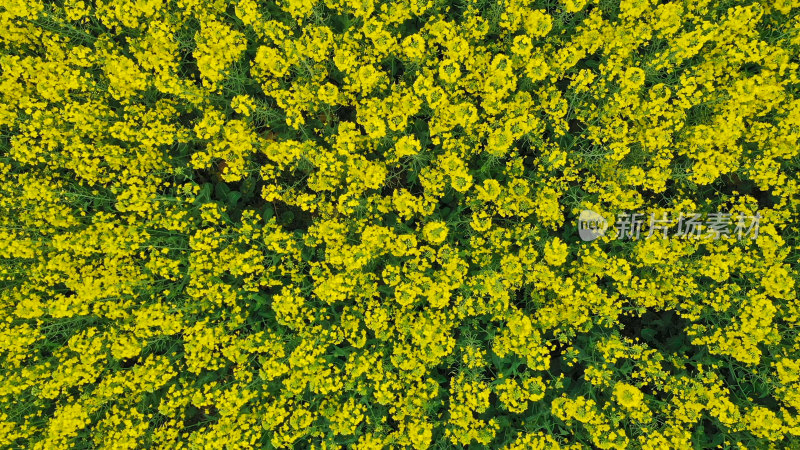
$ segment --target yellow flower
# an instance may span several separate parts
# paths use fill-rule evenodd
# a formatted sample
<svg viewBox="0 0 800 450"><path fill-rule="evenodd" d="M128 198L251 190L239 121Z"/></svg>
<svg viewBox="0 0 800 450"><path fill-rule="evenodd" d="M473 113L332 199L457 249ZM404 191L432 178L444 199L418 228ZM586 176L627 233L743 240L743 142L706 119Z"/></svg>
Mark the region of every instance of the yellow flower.
<svg viewBox="0 0 800 450"><path fill-rule="evenodd" d="M481 201L488 202L493 201L499 197L501 190L500 185L498 181L494 179L486 179L480 187L479 185L476 189L478 192L478 197Z"/></svg>
<svg viewBox="0 0 800 450"><path fill-rule="evenodd" d="M245 95L240 95L234 97L231 102L231 107L237 112L245 116L250 116L255 109L255 104L254 100L250 97Z"/></svg>
<svg viewBox="0 0 800 450"><path fill-rule="evenodd" d="M421 147L419 140L413 136L405 136L397 140L395 144L395 156L399 157L408 156L414 156L420 151Z"/></svg>
<svg viewBox="0 0 800 450"><path fill-rule="evenodd" d="M567 12L573 13L580 12L586 6L587 0L561 0L564 2Z"/></svg>
<svg viewBox="0 0 800 450"><path fill-rule="evenodd" d="M560 238L556 237L545 245L544 254L545 261L550 265L555 266L559 266L565 263L568 255L568 249L567 244L563 242Z"/></svg>
<svg viewBox="0 0 800 450"><path fill-rule="evenodd" d="M490 229L492 225L492 217L485 211L478 212L473 212L472 216L472 220L469 225L476 231L480 233L484 232Z"/></svg>
<svg viewBox="0 0 800 450"><path fill-rule="evenodd" d="M527 33L535 37L542 37L547 35L552 29L552 17L543 10L538 9L527 14L524 20L524 25Z"/></svg>
<svg viewBox="0 0 800 450"><path fill-rule="evenodd" d="M447 60L439 63L439 75L442 80L448 83L453 83L457 81L460 77L461 73L458 62L451 60Z"/></svg>
<svg viewBox="0 0 800 450"><path fill-rule="evenodd" d="M623 382L619 382L615 384L614 391L614 395L618 403L625 408L634 409L641 406L644 397L642 392L634 386Z"/></svg>
<svg viewBox="0 0 800 450"><path fill-rule="evenodd" d="M448 233L448 229L445 223L440 221L436 221L427 223L423 228L423 235L427 241L433 244L439 244L445 241L447 237Z"/></svg>
<svg viewBox="0 0 800 450"><path fill-rule="evenodd" d="M320 87L317 94L320 100L330 105L334 105L338 103L339 97L339 91L338 87L330 83L326 83Z"/></svg>

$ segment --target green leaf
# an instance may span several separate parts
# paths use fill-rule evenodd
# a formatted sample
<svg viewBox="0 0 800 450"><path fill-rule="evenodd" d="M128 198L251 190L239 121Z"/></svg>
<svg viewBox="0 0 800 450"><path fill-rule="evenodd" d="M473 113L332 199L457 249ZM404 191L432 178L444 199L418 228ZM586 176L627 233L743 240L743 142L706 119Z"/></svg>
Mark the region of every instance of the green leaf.
<svg viewBox="0 0 800 450"><path fill-rule="evenodd" d="M646 328L641 330L641 334L644 339L648 341L653 341L657 333L656 329Z"/></svg>
<svg viewBox="0 0 800 450"><path fill-rule="evenodd" d="M197 196L200 203L204 203L209 202L212 190L212 183L204 183L199 192Z"/></svg>
<svg viewBox="0 0 800 450"><path fill-rule="evenodd" d="M242 197L242 193L238 191L230 191L227 196L228 204L233 208L235 208L238 202L241 198Z"/></svg>
<svg viewBox="0 0 800 450"><path fill-rule="evenodd" d="M214 187L214 192L217 199L225 199L230 191L230 189L225 182L217 182Z"/></svg>
<svg viewBox="0 0 800 450"><path fill-rule="evenodd" d="M264 208L263 213L263 217L266 222L274 216L274 208L270 205L266 205Z"/></svg>

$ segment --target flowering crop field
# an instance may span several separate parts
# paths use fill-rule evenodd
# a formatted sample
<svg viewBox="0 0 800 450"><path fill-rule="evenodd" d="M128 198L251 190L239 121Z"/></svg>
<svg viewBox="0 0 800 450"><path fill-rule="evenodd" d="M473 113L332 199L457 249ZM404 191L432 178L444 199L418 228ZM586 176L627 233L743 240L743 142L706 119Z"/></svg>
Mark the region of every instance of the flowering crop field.
<svg viewBox="0 0 800 450"><path fill-rule="evenodd" d="M0 0L0 448L320 449L453 448L551 449L800 448L800 298L800 0L57 0Z"/></svg>

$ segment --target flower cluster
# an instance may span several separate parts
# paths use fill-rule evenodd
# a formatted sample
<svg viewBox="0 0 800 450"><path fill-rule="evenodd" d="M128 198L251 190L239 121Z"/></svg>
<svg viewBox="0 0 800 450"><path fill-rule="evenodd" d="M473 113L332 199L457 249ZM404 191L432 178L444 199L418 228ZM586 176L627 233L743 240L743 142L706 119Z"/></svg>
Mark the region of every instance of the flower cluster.
<svg viewBox="0 0 800 450"><path fill-rule="evenodd" d="M796 0L494 0L235 0L67 0L59 2L5 0L0 9L0 446L11 448L430 448L480 446L496 448L794 448L800 440L800 241L800 1ZM761 218L757 238L738 239L735 233L684 239L601 236L589 242L579 239L578 217L586 209L606 218L635 210L644 217L676 217L685 212Z"/></svg>

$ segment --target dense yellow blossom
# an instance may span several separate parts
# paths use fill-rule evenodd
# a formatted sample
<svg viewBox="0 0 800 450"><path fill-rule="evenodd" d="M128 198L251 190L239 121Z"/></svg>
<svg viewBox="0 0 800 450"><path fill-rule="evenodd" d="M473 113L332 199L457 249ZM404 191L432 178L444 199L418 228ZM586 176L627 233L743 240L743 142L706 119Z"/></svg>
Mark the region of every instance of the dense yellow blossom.
<svg viewBox="0 0 800 450"><path fill-rule="evenodd" d="M0 5L0 436L2 448L484 448L529 449L797 448L800 437L800 276L800 25L798 0L613 0L399 0L177 0L67 0L60 2L5 0Z"/></svg>

